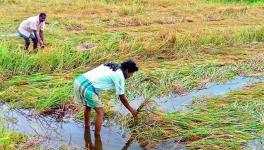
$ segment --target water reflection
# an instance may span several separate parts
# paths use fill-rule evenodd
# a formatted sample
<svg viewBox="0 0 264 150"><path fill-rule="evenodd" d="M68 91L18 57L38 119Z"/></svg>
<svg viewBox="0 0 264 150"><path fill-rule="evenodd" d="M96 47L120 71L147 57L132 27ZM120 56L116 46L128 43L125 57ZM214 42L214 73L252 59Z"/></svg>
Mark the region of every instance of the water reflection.
<svg viewBox="0 0 264 150"><path fill-rule="evenodd" d="M94 144L93 144L91 136L90 127L85 127L84 133L85 145L85 149L88 150L103 150L102 142L101 139L101 135L93 135L96 137L94 138L95 140Z"/></svg>
<svg viewBox="0 0 264 150"><path fill-rule="evenodd" d="M111 121L107 120L104 121L101 133L101 136L94 136L94 126L91 126L89 133L83 126L83 123L77 122L70 116L59 117L59 118L54 115L50 116L37 115L34 111L30 110L18 109L11 109L6 105L0 105L0 109L5 111L1 115L5 120L7 128L14 131L33 135L33 138L37 138L41 140L41 147L44 149L60 149L61 146L66 145L69 149L82 150L85 148L102 149L106 150L113 149L115 150L122 149L127 142L130 136L130 130L122 128L112 120ZM139 145L135 139L132 143L131 141L128 149L133 150L140 150L142 149ZM92 145L93 141L95 143ZM90 148L89 146L93 146Z"/></svg>

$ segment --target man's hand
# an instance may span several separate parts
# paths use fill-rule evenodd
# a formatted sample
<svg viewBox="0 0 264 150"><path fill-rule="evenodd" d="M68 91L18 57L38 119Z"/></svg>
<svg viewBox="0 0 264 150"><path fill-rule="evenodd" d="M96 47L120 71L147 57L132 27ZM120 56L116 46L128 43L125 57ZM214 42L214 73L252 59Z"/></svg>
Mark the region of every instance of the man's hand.
<svg viewBox="0 0 264 150"><path fill-rule="evenodd" d="M39 41L41 48L44 48L44 34L43 30L39 30L39 38L40 36Z"/></svg>
<svg viewBox="0 0 264 150"><path fill-rule="evenodd" d="M135 117L136 118L138 114L138 111L133 108L129 105L128 101L125 96L126 95L119 95L119 97L124 106L130 111L134 118Z"/></svg>
<svg viewBox="0 0 264 150"><path fill-rule="evenodd" d="M44 48L44 42L41 40L39 40L39 41L41 48Z"/></svg>

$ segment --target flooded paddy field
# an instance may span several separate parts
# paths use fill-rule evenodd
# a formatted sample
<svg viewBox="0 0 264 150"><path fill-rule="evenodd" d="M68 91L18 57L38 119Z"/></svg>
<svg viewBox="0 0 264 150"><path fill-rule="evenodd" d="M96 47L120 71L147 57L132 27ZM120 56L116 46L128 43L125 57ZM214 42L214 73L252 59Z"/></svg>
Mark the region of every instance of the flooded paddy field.
<svg viewBox="0 0 264 150"><path fill-rule="evenodd" d="M34 146L46 149L52 148L57 149L65 147L72 149L79 149L90 148L91 144L99 149L129 149L133 150L142 149L150 149L154 150L161 149L174 149L181 150L186 149L184 142L178 142L174 140L166 140L156 144L152 147L146 147L146 145L140 145L140 139L138 143L137 138L131 138L132 136L130 129L122 126L118 123L118 116L127 114L128 113L121 104L113 108L117 110L116 116L108 120L104 120L101 136L94 136L94 125L91 129L85 128L82 121L75 118L70 114L63 112L55 112L50 115L41 115L29 109L11 109L7 104L1 104L1 116L5 120L6 128L12 131L23 133L29 135L29 139L35 141ZM264 78L256 77L237 77L235 79L222 84L210 83L203 89L194 91L184 95L170 94L169 96L165 96L158 98L153 98L154 101L144 107L145 111L151 110L155 106L158 111L167 112L185 111L190 112L193 110L187 106L190 105L199 105L193 102L198 98L221 96L223 97L234 90L240 90L251 84L263 81ZM250 142L244 146L247 148L258 149L263 146L262 139L257 139ZM143 102L143 98L138 98L131 102L132 106L136 108Z"/></svg>
<svg viewBox="0 0 264 150"><path fill-rule="evenodd" d="M143 149L152 150L175 149L180 150L187 149L210 149L263 150L264 120L263 82L264 72L264 5L263 0L116 0L56 0L50 1L40 0L36 1L8 0L0 0L0 140L0 149L8 150L19 149L86 149L103 149L107 150L130 149ZM135 60L140 70L126 82L126 95L131 104L136 108L143 106L139 113L138 120L134 120L112 91L101 94L105 107L105 115L101 136L94 136L94 122L89 130L83 126L83 112L82 107L73 101L73 80L79 75L107 62L122 62L129 59ZM40 12L46 12L47 18L45 29L45 47L33 51L31 42L29 53L24 53L24 41L17 33L19 25L23 20ZM92 111L92 118L96 115Z"/></svg>

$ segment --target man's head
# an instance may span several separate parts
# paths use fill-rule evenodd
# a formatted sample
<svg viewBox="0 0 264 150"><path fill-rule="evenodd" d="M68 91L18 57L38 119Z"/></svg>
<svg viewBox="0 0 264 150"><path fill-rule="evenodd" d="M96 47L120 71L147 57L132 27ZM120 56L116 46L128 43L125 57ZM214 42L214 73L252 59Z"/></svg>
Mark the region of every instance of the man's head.
<svg viewBox="0 0 264 150"><path fill-rule="evenodd" d="M135 62L131 60L127 60L129 61L126 61L122 63L121 64L121 69L123 70L125 78L126 79L132 76L134 72L138 71L138 67L137 67Z"/></svg>
<svg viewBox="0 0 264 150"><path fill-rule="evenodd" d="M46 19L46 14L42 12L42 13L39 14L39 22L44 22Z"/></svg>

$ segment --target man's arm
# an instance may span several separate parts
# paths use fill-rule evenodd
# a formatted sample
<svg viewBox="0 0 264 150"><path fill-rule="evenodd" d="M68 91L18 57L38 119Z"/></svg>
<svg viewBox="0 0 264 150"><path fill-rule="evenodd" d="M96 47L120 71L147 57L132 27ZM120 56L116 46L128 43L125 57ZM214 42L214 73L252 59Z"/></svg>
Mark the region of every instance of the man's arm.
<svg viewBox="0 0 264 150"><path fill-rule="evenodd" d="M131 113L134 117L136 117L138 113L137 110L133 109L128 102L128 101L125 96L126 95L119 95L119 97L122 103Z"/></svg>
<svg viewBox="0 0 264 150"><path fill-rule="evenodd" d="M40 38L39 41L42 48L44 45L44 34L43 30L40 30L39 33Z"/></svg>

